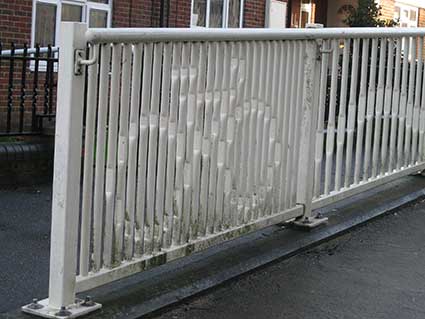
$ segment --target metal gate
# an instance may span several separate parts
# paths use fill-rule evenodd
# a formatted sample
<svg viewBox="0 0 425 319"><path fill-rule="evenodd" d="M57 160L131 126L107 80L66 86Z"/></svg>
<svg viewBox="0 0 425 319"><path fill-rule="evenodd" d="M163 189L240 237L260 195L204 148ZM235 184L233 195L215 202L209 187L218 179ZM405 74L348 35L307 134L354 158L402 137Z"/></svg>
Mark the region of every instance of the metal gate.
<svg viewBox="0 0 425 319"><path fill-rule="evenodd" d="M23 308L27 312L48 316L84 314L101 306L85 301L75 301L75 294L173 260L262 227L291 220L307 226L313 226L324 221L312 215L313 210L398 178L424 169L425 100L423 74L423 52L425 29L408 29L200 30L174 29L89 29L83 24L64 23L62 27L57 116L49 299ZM87 45L89 49L89 60L84 59Z"/></svg>

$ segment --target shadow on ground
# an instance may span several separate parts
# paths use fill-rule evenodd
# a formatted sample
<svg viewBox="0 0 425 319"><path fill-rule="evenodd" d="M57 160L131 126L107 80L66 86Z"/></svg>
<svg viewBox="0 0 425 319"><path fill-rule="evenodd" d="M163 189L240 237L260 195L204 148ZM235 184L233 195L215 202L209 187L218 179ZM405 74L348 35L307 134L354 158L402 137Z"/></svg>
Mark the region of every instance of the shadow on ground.
<svg viewBox="0 0 425 319"><path fill-rule="evenodd" d="M244 319L275 318L296 319L347 318L394 319L425 318L425 202L421 201L373 221L342 236L294 257L268 266L232 282L228 283L161 313L149 317L157 319L197 318L208 319L239 318Z"/></svg>
<svg viewBox="0 0 425 319"><path fill-rule="evenodd" d="M425 201L419 201L368 223L324 244L293 257L270 264L174 306L149 316L154 319L217 319L235 318L239 319L286 318L320 319L329 318L396 319L425 318ZM47 296L51 193L50 185L0 191L0 255L0 313L15 310L35 297L42 299ZM125 318L126 314L121 312L113 318ZM90 318L97 318L101 313L95 313ZM414 183L420 188L421 180Z"/></svg>
<svg viewBox="0 0 425 319"><path fill-rule="evenodd" d="M3 258L0 258L0 313L16 309L35 298L44 299L48 292L48 279L50 236L51 204L51 185L42 185L33 187L0 189L0 254Z"/></svg>

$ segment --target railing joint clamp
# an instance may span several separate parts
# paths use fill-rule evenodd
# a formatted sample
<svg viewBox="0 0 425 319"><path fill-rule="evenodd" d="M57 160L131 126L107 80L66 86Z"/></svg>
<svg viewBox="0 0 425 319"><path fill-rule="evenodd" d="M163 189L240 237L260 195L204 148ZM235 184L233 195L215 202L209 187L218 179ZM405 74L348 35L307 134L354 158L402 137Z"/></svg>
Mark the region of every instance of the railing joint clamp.
<svg viewBox="0 0 425 319"><path fill-rule="evenodd" d="M82 75L83 73L83 66L87 66L95 64L97 61L98 54L97 50L97 46L93 46L92 55L93 56L89 59L85 59L86 50L84 49L76 49L74 53L74 62L75 60L74 69L74 74L78 76Z"/></svg>

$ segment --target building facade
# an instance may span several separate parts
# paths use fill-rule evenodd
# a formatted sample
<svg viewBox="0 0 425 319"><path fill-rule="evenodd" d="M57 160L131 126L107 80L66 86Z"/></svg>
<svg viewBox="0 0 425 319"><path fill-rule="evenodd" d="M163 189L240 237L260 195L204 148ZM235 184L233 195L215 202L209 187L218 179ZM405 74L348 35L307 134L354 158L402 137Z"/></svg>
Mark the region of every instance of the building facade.
<svg viewBox="0 0 425 319"><path fill-rule="evenodd" d="M5 44L13 42L18 45L30 42L32 47L37 43L43 46L48 44L57 45L60 25L61 21L74 21L87 22L90 27L214 27L264 27L265 11L265 0L18 0L14 1L0 0L0 41Z"/></svg>
<svg viewBox="0 0 425 319"><path fill-rule="evenodd" d="M90 27L147 27L240 28L285 27L304 27L308 23L321 23L327 25L328 0L18 0L14 1L0 0L0 40L4 45L13 42L19 46L25 43L33 45L37 43L43 46L48 44L57 45L60 26L61 21L74 21L87 22Z"/></svg>
<svg viewBox="0 0 425 319"><path fill-rule="evenodd" d="M13 42L19 45L24 43L45 45L57 43L60 25L60 21L80 21L87 22L90 27L179 27L242 28L283 27L299 28L305 27L309 23L320 23L328 27L340 27L345 26L343 22L345 16L342 8L347 5L356 6L358 0L18 0L14 1L0 0L0 40L3 44ZM425 26L425 0L377 0L382 9L382 17L389 20L398 19L401 27L412 27Z"/></svg>

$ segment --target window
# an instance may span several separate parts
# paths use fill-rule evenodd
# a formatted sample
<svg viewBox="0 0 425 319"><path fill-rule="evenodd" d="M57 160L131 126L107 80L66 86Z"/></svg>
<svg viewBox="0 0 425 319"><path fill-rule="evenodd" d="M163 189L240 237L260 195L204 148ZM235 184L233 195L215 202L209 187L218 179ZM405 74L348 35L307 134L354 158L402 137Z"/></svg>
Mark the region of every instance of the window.
<svg viewBox="0 0 425 319"><path fill-rule="evenodd" d="M38 44L43 47L49 45L58 45L58 38L60 23L65 21L72 22L87 22L90 27L104 28L110 26L112 0L33 0L33 14L32 37L32 45Z"/></svg>
<svg viewBox="0 0 425 319"><path fill-rule="evenodd" d="M301 24L300 26L301 28L305 28L307 24L312 23L313 23L313 5L311 0L302 0L300 7L300 20Z"/></svg>
<svg viewBox="0 0 425 319"><path fill-rule="evenodd" d="M36 31L35 34L34 43L44 46L55 43L56 17L56 5L48 3L37 3L36 8L35 25L34 27Z"/></svg>
<svg viewBox="0 0 425 319"><path fill-rule="evenodd" d="M244 0L192 0L192 12L191 23L192 27L228 28L238 28L242 27L243 7Z"/></svg>
<svg viewBox="0 0 425 319"><path fill-rule="evenodd" d="M402 27L417 27L418 25L418 8L416 7L411 6L396 2L395 6L395 10L394 17L395 19L399 20L399 25Z"/></svg>

